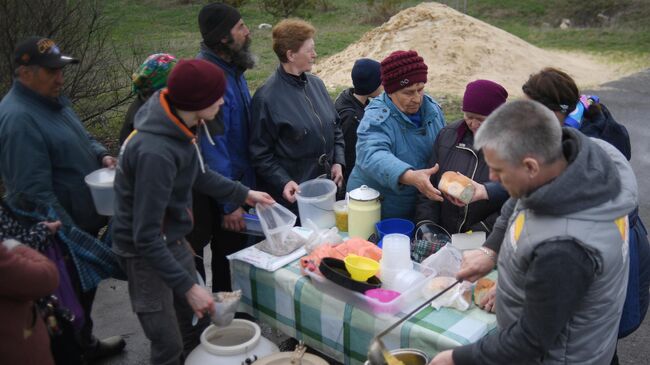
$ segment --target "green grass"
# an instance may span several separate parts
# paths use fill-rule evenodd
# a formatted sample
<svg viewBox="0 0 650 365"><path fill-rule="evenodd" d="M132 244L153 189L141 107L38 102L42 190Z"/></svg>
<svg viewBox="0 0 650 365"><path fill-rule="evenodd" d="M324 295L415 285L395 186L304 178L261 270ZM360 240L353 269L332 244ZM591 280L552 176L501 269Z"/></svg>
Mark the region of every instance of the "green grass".
<svg viewBox="0 0 650 365"><path fill-rule="evenodd" d="M467 14L503 29L539 47L588 52L605 55L614 61L637 62L637 68L650 66L650 3L646 0L591 0L588 5L579 0L467 0ZM131 57L135 68L147 55L158 52L169 52L181 58L194 57L198 50L201 36L198 30L197 18L200 8L209 1L196 1L188 5L183 5L177 0L104 0L105 15L111 22L111 37L119 52L126 58ZM373 15L366 5L367 1L329 0L331 11L309 10L301 14L317 28L316 50L321 60L342 50L375 26L367 22ZM259 58L256 68L246 73L252 93L274 71L278 64L277 56L271 51L271 30L259 30L257 26L261 23L274 24L277 20L262 11L258 1L250 0L240 10L245 21L251 30L253 41L253 50ZM615 24L607 26L582 26L560 31L557 26L562 18L569 18L577 24L593 22L599 12L617 15ZM448 120L452 121L460 117L460 98L456 96L436 96L442 106ZM118 133L121 118L115 118L106 123L90 127L103 139ZM461 0L442 1L453 7L462 7L465 1ZM417 5L419 1L405 0L401 7ZM341 90L329 90L333 99Z"/></svg>

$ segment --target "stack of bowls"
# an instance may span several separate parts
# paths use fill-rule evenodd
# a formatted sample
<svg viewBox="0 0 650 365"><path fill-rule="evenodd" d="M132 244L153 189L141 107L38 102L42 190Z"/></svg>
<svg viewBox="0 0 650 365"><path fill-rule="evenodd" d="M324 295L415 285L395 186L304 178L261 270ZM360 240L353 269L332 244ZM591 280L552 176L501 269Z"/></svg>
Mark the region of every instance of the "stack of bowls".
<svg viewBox="0 0 650 365"><path fill-rule="evenodd" d="M383 238L382 257L380 264L380 276L383 284L381 288L400 291L400 289L395 281L400 271L407 270L413 271L413 263L410 257L410 241L409 237L403 234L388 234Z"/></svg>

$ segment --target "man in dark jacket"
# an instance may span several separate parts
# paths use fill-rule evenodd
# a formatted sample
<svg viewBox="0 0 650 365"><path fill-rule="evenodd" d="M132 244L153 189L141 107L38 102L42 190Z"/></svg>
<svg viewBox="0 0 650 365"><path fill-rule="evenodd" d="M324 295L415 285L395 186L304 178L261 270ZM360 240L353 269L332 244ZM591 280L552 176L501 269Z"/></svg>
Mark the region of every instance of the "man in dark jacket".
<svg viewBox="0 0 650 365"><path fill-rule="evenodd" d="M186 354L197 345L202 326L192 327L191 320L193 312L201 319L207 311L212 314L214 302L211 294L198 284L191 249L184 238L192 228L192 188L217 200L239 204L274 203L268 194L251 190L210 170L204 164L196 144L196 136L192 129L205 120L213 120L222 102L226 83L224 73L216 66L204 60L179 61L168 78L168 88L154 94L136 116L135 127L137 131L123 145L115 180L116 204L113 228L114 241L113 250L122 258L129 282L129 293L132 305L151 344L151 364L181 364L183 349Z"/></svg>
<svg viewBox="0 0 650 365"><path fill-rule="evenodd" d="M348 178L355 164L356 156L357 129L367 107L370 98L378 96L383 90L381 83L381 78L380 63L371 59L364 58L356 60L351 72L353 87L345 90L338 96L335 102L335 107L341 120L341 126L345 143L345 159L346 167L344 173L344 182L347 183Z"/></svg>
<svg viewBox="0 0 650 365"><path fill-rule="evenodd" d="M495 111L476 134L475 146L482 149L493 180L500 181L511 197L506 203L490 237L492 244L465 253L463 264L457 276L462 279L475 280L493 269L498 260L499 275L496 306L498 329L476 343L440 353L432 360L431 365L484 363L489 364L609 364L615 351L619 323L625 297L629 265L628 249L629 229L628 214L637 205L638 193L634 172L624 156L607 142L587 137L573 128L561 128L552 112L535 101L521 100L506 104Z"/></svg>
<svg viewBox="0 0 650 365"><path fill-rule="evenodd" d="M31 37L16 46L14 57L16 78L11 88L0 104L0 169L8 199L18 196L53 207L65 225L74 225L94 236L106 223L106 218L97 214L88 186L84 183L84 177L93 171L105 167L114 167L116 161L99 142L90 136L71 107L69 100L62 95L64 83L63 69L66 65L79 63L77 59L63 55L58 47L52 40L42 37ZM92 336L92 320L90 316L95 289L78 294L85 313L84 326L81 332L81 344L85 348L87 360L114 354L121 351L126 343L119 335L100 341Z"/></svg>
<svg viewBox="0 0 650 365"><path fill-rule="evenodd" d="M254 67L254 59L250 49L251 40L249 31L237 9L222 3L213 3L202 7L198 17L199 26L203 39L197 58L213 63L224 71L227 81L223 105L220 109L217 119L222 126L219 131L210 131L202 134L199 141L202 155L210 169L254 189L255 178L248 154L248 146L251 98L243 72ZM219 204L209 197L195 192L194 199L195 227L188 238L195 250L200 253L209 242L212 252L212 292L231 291L229 263L226 256L246 247L248 237L240 232L245 229L243 217L244 207L231 203ZM200 272L204 271L203 260L197 257L197 267Z"/></svg>

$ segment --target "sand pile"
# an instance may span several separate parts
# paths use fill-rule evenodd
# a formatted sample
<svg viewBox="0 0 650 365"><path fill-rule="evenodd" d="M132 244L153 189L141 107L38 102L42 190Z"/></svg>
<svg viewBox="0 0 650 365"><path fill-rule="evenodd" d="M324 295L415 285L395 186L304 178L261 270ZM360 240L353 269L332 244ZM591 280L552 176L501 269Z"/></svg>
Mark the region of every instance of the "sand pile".
<svg viewBox="0 0 650 365"><path fill-rule="evenodd" d="M380 61L394 50L416 50L424 59L429 68L426 89L433 95L462 95L465 85L470 81L481 78L493 80L503 85L512 96L521 95L521 85L528 79L529 75L549 66L560 68L570 74L582 88L596 86L624 75L623 69L584 54L542 50L509 33L439 3L423 3L396 14L383 25L368 32L357 42L349 46L343 51L317 64L314 68L314 73L323 79L326 85L331 88L351 86L350 72L354 61L359 58L366 57Z"/></svg>

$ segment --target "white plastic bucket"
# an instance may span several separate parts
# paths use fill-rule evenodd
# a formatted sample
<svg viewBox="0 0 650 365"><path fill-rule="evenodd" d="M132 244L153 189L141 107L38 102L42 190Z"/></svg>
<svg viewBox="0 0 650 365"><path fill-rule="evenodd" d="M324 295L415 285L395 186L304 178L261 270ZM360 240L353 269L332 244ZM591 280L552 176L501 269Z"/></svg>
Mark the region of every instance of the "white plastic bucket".
<svg viewBox="0 0 650 365"><path fill-rule="evenodd" d="M315 179L304 182L299 185L299 193L296 194L300 219L303 225L310 218L314 224L320 228L325 229L333 227L336 223L335 219L334 208L335 199L337 188L336 184L332 181L328 179Z"/></svg>
<svg viewBox="0 0 650 365"><path fill-rule="evenodd" d="M114 213L114 197L115 195L113 187L116 169L102 168L91 173L85 177L85 182L89 187L97 213L106 216L112 216Z"/></svg>

